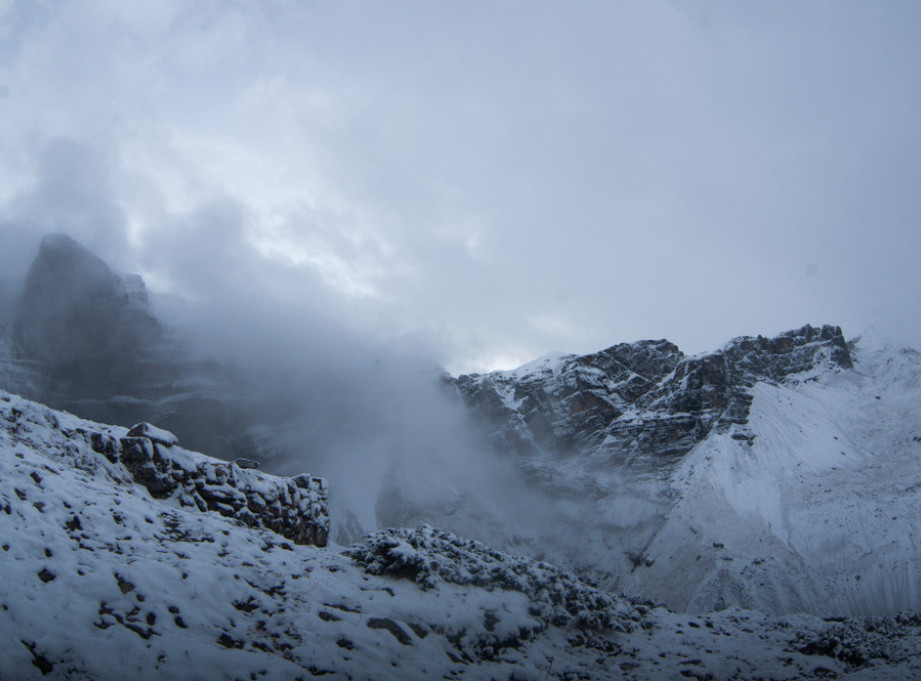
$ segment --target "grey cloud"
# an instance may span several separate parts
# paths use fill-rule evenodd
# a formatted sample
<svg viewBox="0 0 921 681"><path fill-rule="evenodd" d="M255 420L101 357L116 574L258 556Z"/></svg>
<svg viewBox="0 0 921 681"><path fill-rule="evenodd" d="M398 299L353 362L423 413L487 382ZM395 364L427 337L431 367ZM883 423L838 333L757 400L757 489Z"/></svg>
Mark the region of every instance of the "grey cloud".
<svg viewBox="0 0 921 681"><path fill-rule="evenodd" d="M0 69L13 95L3 100L19 152L48 129L96 150L109 172L99 226L144 218L141 236L107 246L159 278L220 300L267 290L282 297L301 286L314 311L361 326L368 336L417 338L454 369L529 358L553 349L587 351L620 340L664 335L695 352L739 333L769 333L810 321L835 321L855 332L883 318L906 340L921 341L921 320L902 294L920 284L918 271L904 255L918 249L919 111L917 9L907 4L729 6L707 3L580 4L576 7L549 2L442 6L414 2L397 7L366 2L179 4L140 3L113 9L91 3L56 4L12 25L16 38L2 54ZM315 257L285 264L252 251L253 235L271 222ZM92 239L89 217L73 229ZM343 290L357 280L370 297Z"/></svg>

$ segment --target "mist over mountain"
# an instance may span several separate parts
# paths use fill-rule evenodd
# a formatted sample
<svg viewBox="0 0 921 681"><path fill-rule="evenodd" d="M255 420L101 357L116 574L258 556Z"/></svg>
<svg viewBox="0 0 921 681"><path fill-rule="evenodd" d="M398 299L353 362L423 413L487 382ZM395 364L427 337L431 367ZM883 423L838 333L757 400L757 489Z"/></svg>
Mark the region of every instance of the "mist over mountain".
<svg viewBox="0 0 921 681"><path fill-rule="evenodd" d="M622 343L589 356L554 355L513 370L451 377L432 362L378 346L324 329L301 345L282 333L273 347L271 328L243 329L253 356L228 351L189 321L194 303L163 319L140 277L120 274L67 236L45 238L23 284L5 341L2 377L10 390L79 415L111 423L153 422L176 433L186 445L226 460L258 460L264 470L293 475L308 470L331 480L332 539L346 544L379 527L412 527L422 522L557 563L615 590L663 601L677 610L705 611L737 605L773 613L888 614L921 606L921 587L916 578L921 558L913 543L921 498L912 482L919 475L912 463L921 439L916 352L872 343L848 342L840 328L807 326L773 337L738 337L714 352L689 357L667 340ZM849 501L852 490L871 490L876 508L901 508L894 516L865 514ZM898 485L874 472L881 469L897 471ZM198 322L214 318L203 309Z"/></svg>
<svg viewBox="0 0 921 681"><path fill-rule="evenodd" d="M413 488L431 491L443 504L453 504L457 490L434 491L447 471L455 470L458 481L470 476L470 461L498 475L503 463L484 458L468 428L466 416L436 363L374 343L318 319L316 326L284 320L278 312L254 309L225 316L194 302L167 300L159 304L138 276L118 273L68 236L46 236L26 275L3 341L6 360L0 370L9 388L44 403L104 422L116 423L153 422L178 434L189 447L231 460L239 457L260 461L266 469L294 473L307 469L347 482L337 488L334 503L345 503L335 530L359 534L377 527L375 506L384 480L395 470L413 470Z"/></svg>

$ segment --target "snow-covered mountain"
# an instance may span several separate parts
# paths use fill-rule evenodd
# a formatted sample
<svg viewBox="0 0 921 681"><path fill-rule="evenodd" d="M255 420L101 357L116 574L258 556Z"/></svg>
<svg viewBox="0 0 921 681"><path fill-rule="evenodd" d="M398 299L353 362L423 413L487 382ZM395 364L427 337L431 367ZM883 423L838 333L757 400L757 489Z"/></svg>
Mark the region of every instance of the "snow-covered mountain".
<svg viewBox="0 0 921 681"><path fill-rule="evenodd" d="M424 525L412 530L383 530L348 548L327 544L326 483L307 474L287 479L262 474L245 462L227 463L185 450L171 433L142 423L129 430L88 421L0 391L0 630L0 678L111 681L125 678L195 680L304 679L319 676L352 680L457 678L478 679L800 679L804 678L905 679L921 675L921 619L913 615L825 620L801 614L777 618L733 608L701 615L681 615L605 592L550 564L513 556Z"/></svg>
<svg viewBox="0 0 921 681"><path fill-rule="evenodd" d="M921 356L914 350L871 343L847 344L839 327L806 327L771 338L737 338L716 352L688 358L667 340L622 344L587 357L557 356L512 371L460 377L456 385L498 448L517 459L525 477L546 490L547 503L555 503L561 522L543 541L544 554L579 567L613 588L662 600L674 608L698 612L735 604L775 613L804 611L823 614L888 613L921 606L921 553L915 540L921 528Z"/></svg>
<svg viewBox="0 0 921 681"><path fill-rule="evenodd" d="M184 441L197 450L225 452L228 457L252 457L255 449L246 429L252 424L245 416L251 411L231 372L217 362L193 357L187 346L156 317L144 282L139 276L120 273L66 235L45 236L26 277L14 313L0 339L0 377L3 387L60 409L105 422L117 423L150 420L182 434Z"/></svg>

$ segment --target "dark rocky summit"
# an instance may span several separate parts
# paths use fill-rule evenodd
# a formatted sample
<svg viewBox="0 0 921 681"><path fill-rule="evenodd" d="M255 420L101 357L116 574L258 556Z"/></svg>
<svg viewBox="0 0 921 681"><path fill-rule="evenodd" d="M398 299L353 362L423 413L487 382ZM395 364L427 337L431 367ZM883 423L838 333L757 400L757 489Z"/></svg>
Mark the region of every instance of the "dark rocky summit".
<svg viewBox="0 0 921 681"><path fill-rule="evenodd" d="M179 434L188 447L225 458L258 457L257 449L247 430L253 420L246 418L245 392L235 385L235 376L217 362L194 358L155 316L144 282L139 276L120 274L68 236L50 235L45 237L28 273L11 326L11 355L1 373L6 388L49 405L106 423L154 421Z"/></svg>
<svg viewBox="0 0 921 681"><path fill-rule="evenodd" d="M755 437L746 430L752 387L759 381L777 382L824 364L850 369L852 361L840 327L808 325L773 338L741 336L715 352L689 357L667 340L648 340L619 344L591 355L562 357L559 361L513 371L499 371L483 375L462 375L455 384L474 415L490 433L493 443L500 449L527 458L543 452L557 457L591 453L611 463L658 467L678 459L710 433L732 431L733 437L744 440Z"/></svg>
<svg viewBox="0 0 921 681"><path fill-rule="evenodd" d="M18 357L41 365L44 375L60 387L61 392L116 393L133 387L148 369L163 331L150 310L146 289L140 277L119 275L101 260L66 235L49 235L42 241L38 255L31 265L13 323L13 338Z"/></svg>

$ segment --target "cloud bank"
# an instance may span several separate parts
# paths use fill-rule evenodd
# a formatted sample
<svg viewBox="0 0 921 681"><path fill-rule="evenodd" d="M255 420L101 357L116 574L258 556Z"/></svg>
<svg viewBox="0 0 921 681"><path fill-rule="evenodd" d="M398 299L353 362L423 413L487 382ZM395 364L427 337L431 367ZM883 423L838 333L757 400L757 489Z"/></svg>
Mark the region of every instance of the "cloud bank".
<svg viewBox="0 0 921 681"><path fill-rule="evenodd" d="M693 353L742 333L772 333L810 321L839 323L854 334L873 324L921 345L921 312L905 295L921 286L918 178L921 173L918 8L912 3L773 3L769 6L728 7L707 2L463 4L340 2L41 2L6 0L0 7L0 243L5 301L44 232L63 230L124 269L142 273L154 290L198 301L235 329L266 325L332 329L375 343L407 345L456 371L510 366L552 350L587 352L621 340L665 336ZM246 346L242 331L214 335Z"/></svg>

